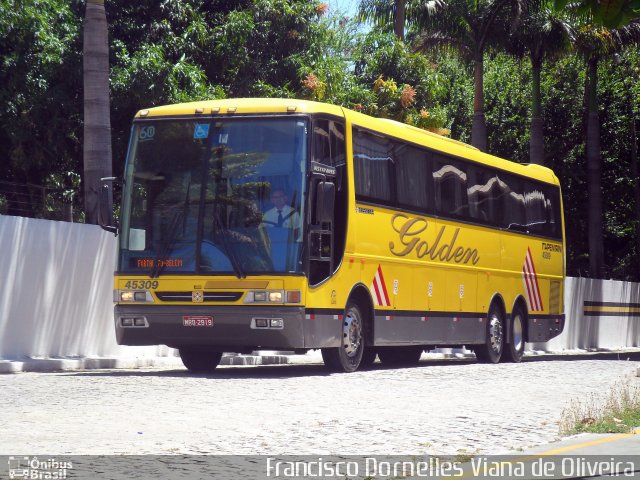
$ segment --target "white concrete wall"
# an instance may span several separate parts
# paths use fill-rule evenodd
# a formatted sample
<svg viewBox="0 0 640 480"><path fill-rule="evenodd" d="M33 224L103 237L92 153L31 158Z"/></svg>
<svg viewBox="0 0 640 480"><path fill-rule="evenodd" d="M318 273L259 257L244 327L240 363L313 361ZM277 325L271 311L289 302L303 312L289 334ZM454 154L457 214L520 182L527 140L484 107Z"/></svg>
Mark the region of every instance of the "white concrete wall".
<svg viewBox="0 0 640 480"><path fill-rule="evenodd" d="M584 315L584 301L601 302L609 302L640 305L640 284L610 280L596 280L585 278L577 278L567 277L565 283L565 311L567 319L563 333L545 344L533 344L531 348L552 351L571 349L615 349L640 346L640 312L633 316L622 316L606 315L598 317Z"/></svg>
<svg viewBox="0 0 640 480"><path fill-rule="evenodd" d="M33 219L0 215L0 359L17 360L26 358L71 357L141 358L174 355L173 350L163 347L130 347L116 345L113 322L112 277L115 264L116 237L95 226ZM531 344L531 349L550 351L599 348L614 349L640 346L640 315L635 317L583 317L583 305L585 300L630 303L640 303L640 284L611 281L599 281L581 278L567 278L565 291L566 327L562 335L545 344Z"/></svg>
<svg viewBox="0 0 640 480"><path fill-rule="evenodd" d="M112 295L116 248L117 244L114 236L95 226L0 215L0 359L22 359L26 357L145 357L168 353L168 348L146 347L123 347L116 344L114 331Z"/></svg>

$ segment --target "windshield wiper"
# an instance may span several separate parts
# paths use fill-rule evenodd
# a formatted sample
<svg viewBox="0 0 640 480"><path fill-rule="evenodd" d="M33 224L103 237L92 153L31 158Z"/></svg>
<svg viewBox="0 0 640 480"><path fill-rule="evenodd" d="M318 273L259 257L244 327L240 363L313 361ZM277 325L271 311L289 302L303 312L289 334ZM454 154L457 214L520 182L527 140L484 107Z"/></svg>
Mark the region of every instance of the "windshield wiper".
<svg viewBox="0 0 640 480"><path fill-rule="evenodd" d="M163 243L161 244L153 262L150 272L150 277L154 278L158 277L166 264L166 256L173 248L178 237L178 233L180 228L180 224L184 222L184 212L181 210L175 212L170 222L167 234ZM159 261L163 259L162 263Z"/></svg>
<svg viewBox="0 0 640 480"><path fill-rule="evenodd" d="M183 232L186 227L186 223L189 200L189 195L191 183L188 184L186 191L186 195L184 204L182 208L176 211L172 217L168 228L167 235L161 244L151 267L150 274L150 278L157 278L160 274L166 265L166 256L174 247L178 237L178 233L180 228L180 224L182 223ZM161 265L160 262L161 258L163 260Z"/></svg>
<svg viewBox="0 0 640 480"><path fill-rule="evenodd" d="M214 217L216 225L221 232L221 236L222 244L224 250L226 254L229 259L235 274L239 279L246 278L246 275L243 271L232 245L228 242L228 229L221 220L219 212L216 207L218 206L214 204L215 212Z"/></svg>

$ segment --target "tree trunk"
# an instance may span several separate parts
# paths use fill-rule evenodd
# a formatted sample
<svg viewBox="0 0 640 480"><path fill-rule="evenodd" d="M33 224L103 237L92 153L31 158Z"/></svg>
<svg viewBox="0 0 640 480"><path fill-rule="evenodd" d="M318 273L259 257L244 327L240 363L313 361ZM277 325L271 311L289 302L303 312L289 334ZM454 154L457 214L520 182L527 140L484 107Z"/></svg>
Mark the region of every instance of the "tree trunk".
<svg viewBox="0 0 640 480"><path fill-rule="evenodd" d="M541 101L540 82L542 60L531 58L532 68L532 115L530 133L530 162L535 164L544 165L544 138Z"/></svg>
<svg viewBox="0 0 640 480"><path fill-rule="evenodd" d="M588 60L588 105L586 151L587 167L588 209L588 233L590 268L590 274L592 278L604 278L605 274L603 236L603 212L601 180L600 124L599 124L597 98L597 72L598 58L594 56Z"/></svg>
<svg viewBox="0 0 640 480"><path fill-rule="evenodd" d="M101 188L100 178L111 176L112 168L112 161L109 92L109 69L107 23L104 5L104 0L87 0L83 31L83 69L84 91L84 138L83 145L84 167L84 199L86 223L97 224L99 220L99 196ZM109 209L113 201L109 197Z"/></svg>
<svg viewBox="0 0 640 480"><path fill-rule="evenodd" d="M487 147L487 136L486 121L484 113L483 77L483 51L476 53L474 60L474 113L472 127L471 144L486 153Z"/></svg>
<svg viewBox="0 0 640 480"><path fill-rule="evenodd" d="M404 40L405 16L405 0L395 0L395 6L394 29L394 33L400 40Z"/></svg>

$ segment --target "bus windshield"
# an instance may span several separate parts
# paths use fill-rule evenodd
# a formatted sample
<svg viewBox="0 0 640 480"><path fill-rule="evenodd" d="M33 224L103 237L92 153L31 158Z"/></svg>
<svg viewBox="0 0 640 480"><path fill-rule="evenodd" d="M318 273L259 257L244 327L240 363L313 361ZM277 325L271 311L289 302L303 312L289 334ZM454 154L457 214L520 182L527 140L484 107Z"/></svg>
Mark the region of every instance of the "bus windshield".
<svg viewBox="0 0 640 480"><path fill-rule="evenodd" d="M274 117L265 118L198 119L178 120L147 120L134 123L125 171L121 218L120 256L118 262L119 271L156 277L163 272L194 272L206 275L233 274L240 278L252 274L301 272L304 203L303 186L306 175L308 121L302 117Z"/></svg>

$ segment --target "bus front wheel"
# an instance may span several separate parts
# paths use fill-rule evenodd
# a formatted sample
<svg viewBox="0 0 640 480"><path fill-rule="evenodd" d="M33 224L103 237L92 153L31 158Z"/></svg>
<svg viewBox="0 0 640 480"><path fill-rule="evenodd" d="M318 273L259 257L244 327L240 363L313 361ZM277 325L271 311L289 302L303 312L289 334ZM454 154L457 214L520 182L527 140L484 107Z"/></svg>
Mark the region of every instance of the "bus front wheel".
<svg viewBox="0 0 640 480"><path fill-rule="evenodd" d="M340 346L336 348L322 348L322 354L323 360L327 368L332 371L349 373L357 370L361 363L365 347L364 330L364 317L361 309L357 303L349 301L345 309L345 313L342 320Z"/></svg>
<svg viewBox="0 0 640 480"><path fill-rule="evenodd" d="M504 325L504 317L500 308L494 303L490 309L488 314L485 340L485 344L474 346L474 351L479 362L484 363L499 363L503 352L505 342L504 337L505 332Z"/></svg>
<svg viewBox="0 0 640 480"><path fill-rule="evenodd" d="M222 352L213 351L188 348L180 348L179 352L183 365L190 371L196 373L210 373L214 371L221 361L222 356Z"/></svg>
<svg viewBox="0 0 640 480"><path fill-rule="evenodd" d="M370 367L374 364L377 357L377 351L372 347L365 347L362 358L360 364L360 368Z"/></svg>

